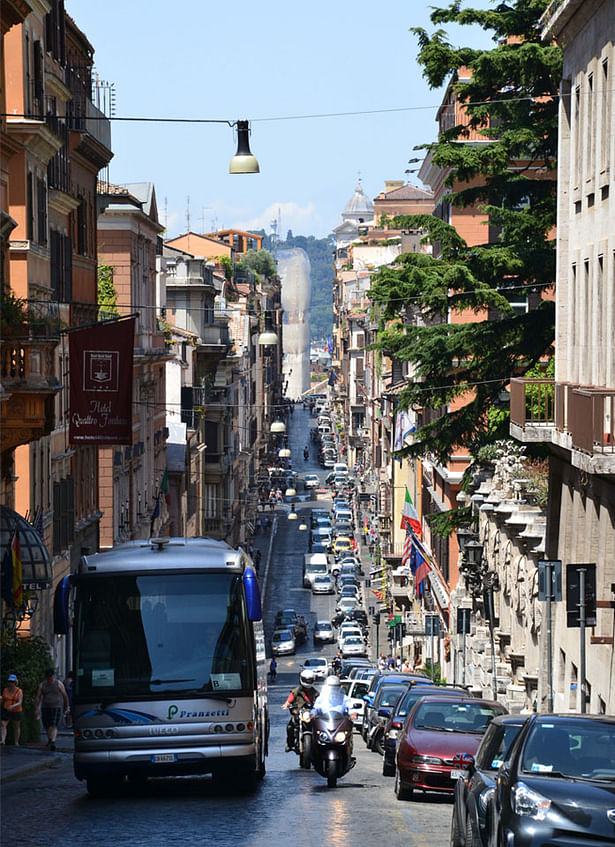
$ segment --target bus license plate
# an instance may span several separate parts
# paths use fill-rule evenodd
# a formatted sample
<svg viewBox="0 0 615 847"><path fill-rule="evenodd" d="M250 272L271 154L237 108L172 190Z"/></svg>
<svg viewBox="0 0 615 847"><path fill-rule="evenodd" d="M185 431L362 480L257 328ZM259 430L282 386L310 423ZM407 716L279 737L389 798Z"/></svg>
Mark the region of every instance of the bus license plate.
<svg viewBox="0 0 615 847"><path fill-rule="evenodd" d="M152 763L166 763L173 762L177 761L177 755L172 753L153 754L151 758Z"/></svg>

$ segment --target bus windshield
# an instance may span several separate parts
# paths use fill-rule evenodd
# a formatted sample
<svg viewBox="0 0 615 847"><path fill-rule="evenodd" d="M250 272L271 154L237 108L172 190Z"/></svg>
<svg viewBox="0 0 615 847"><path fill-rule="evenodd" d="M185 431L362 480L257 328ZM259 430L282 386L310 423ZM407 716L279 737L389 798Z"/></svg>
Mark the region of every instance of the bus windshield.
<svg viewBox="0 0 615 847"><path fill-rule="evenodd" d="M246 613L241 574L220 572L171 574L158 572L145 575L86 576L78 581L75 607L76 663L75 697L81 699L153 699L161 695L203 696L209 692L238 693L254 690L255 681L255 661L250 624Z"/></svg>

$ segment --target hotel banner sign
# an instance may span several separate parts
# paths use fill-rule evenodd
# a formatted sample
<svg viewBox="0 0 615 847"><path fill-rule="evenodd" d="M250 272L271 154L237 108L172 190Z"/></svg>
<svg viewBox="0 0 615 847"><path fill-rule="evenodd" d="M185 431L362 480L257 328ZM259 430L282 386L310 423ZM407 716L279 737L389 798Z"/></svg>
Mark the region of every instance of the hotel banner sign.
<svg viewBox="0 0 615 847"><path fill-rule="evenodd" d="M132 391L135 318L130 318L101 324L69 332L69 415L69 439L71 444L85 444L104 445L132 443Z"/></svg>

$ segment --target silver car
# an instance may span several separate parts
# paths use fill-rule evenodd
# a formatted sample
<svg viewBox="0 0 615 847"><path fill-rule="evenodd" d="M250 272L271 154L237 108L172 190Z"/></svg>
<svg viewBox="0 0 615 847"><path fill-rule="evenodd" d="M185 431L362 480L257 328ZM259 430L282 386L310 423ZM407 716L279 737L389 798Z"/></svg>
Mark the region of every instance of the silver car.
<svg viewBox="0 0 615 847"><path fill-rule="evenodd" d="M332 625L329 621L319 621L315 624L313 637L314 643L333 643L335 640L335 636Z"/></svg>
<svg viewBox="0 0 615 847"><path fill-rule="evenodd" d="M294 655L296 651L296 644L295 639L291 631L286 628L279 628L274 631L271 642L271 651L274 656L289 655Z"/></svg>
<svg viewBox="0 0 615 847"><path fill-rule="evenodd" d="M335 584L334 579L330 573L320 574L315 576L312 583L312 594L331 594L335 593Z"/></svg>
<svg viewBox="0 0 615 847"><path fill-rule="evenodd" d="M323 680L329 675L329 665L327 659L324 657L314 657L306 659L303 665L303 670L309 670L313 671L316 679Z"/></svg>

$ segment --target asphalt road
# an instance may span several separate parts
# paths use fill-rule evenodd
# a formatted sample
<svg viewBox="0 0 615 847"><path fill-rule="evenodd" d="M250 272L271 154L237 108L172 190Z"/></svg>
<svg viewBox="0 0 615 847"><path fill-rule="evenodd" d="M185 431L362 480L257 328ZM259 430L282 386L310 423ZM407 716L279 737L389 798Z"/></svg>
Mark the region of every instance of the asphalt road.
<svg viewBox="0 0 615 847"><path fill-rule="evenodd" d="M270 687L271 736L266 778L252 796L217 791L209 778L150 781L144 789L127 784L119 797L94 800L87 795L84 784L74 780L70 755L58 756L58 765L2 786L2 844L40 847L143 845L203 845L255 847L312 847L316 844L331 847L363 847L380 842L390 847L448 847L452 806L450 800L434 795L400 803L393 793L393 779L382 777L382 758L367 750L359 735L355 736L356 767L331 790L316 772L300 770L295 753L284 753L287 713L280 708L290 688L296 684L299 670L306 657L318 654L310 637L294 656L280 660L277 682ZM301 586L301 558L307 547L307 533L298 531L298 521L289 521L279 510L265 600L265 626L269 635L276 609L292 607L307 617L311 629L316 619L330 617L335 603L333 596L313 596ZM298 409L289 423L289 439L296 470L315 470L315 463L304 463L302 452L308 437L310 418ZM325 655L334 655L333 645L321 649ZM297 502L297 511L308 507L308 502Z"/></svg>

